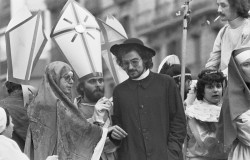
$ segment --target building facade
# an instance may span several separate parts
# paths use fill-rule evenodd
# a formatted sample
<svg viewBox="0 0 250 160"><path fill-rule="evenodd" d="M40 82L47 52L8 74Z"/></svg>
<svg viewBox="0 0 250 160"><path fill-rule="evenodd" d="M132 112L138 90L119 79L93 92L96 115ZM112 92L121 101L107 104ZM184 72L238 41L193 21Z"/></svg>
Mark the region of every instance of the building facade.
<svg viewBox="0 0 250 160"><path fill-rule="evenodd" d="M116 17L123 25L129 37L138 37L144 40L147 45L155 49L157 53L154 59L154 64L153 71L156 71L162 59L168 55L172 54L176 54L181 60L183 27L183 8L184 0L85 0L85 7L91 11L96 16L104 19L107 14L110 14ZM199 1L190 1L190 10L191 10L188 27L186 59L186 66L190 68L195 79L197 75L205 65L213 46L213 43L219 30L224 25L218 21L214 22L214 20L217 16L217 8L216 1L199 0Z"/></svg>
<svg viewBox="0 0 250 160"><path fill-rule="evenodd" d="M105 20L107 15L112 15L115 17L121 22L127 33L128 37L136 37L140 38L149 46L156 50L157 54L153 59L154 63L153 71L156 71L162 59L166 56L172 54L176 54L181 60L183 24L183 8L184 0L77 0L80 4L86 8L95 16L101 19ZM217 8L216 1L199 0L199 1L190 1L190 8L191 12L189 18L187 39L186 66L190 68L194 77L194 79L204 66L212 49L213 43L218 32L223 25L220 21L214 22L214 20L217 15ZM43 52L41 57L32 74L31 79L31 84L37 87L41 80L46 64L52 61L58 60L65 61L62 57L60 52L54 44L50 41L49 35L52 27L56 22L60 12L67 0L39 0L35 1L31 0L19 0L28 5L29 9L35 12L39 10L42 10L45 31L49 40ZM7 67L6 58L5 39L4 35L5 29L9 22L14 11L13 6L17 2L13 0L9 1L4 0L0 0L0 7L1 11L0 18L1 21L0 26L0 85L3 86L3 83L6 79L6 75ZM107 96L112 95L112 90L114 84L105 64L104 65L105 78L107 82ZM0 90L0 98L4 95L1 88Z"/></svg>

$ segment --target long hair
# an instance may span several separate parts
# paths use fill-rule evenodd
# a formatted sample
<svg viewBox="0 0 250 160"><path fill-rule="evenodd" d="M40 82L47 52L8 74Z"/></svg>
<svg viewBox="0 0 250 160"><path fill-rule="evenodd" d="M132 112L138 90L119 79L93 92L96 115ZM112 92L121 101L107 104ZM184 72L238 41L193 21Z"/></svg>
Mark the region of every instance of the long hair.
<svg viewBox="0 0 250 160"><path fill-rule="evenodd" d="M249 0L228 0L229 3L231 8L234 8L239 16L243 18L247 18L249 17L249 13L248 13L250 9L250 4Z"/></svg>
<svg viewBox="0 0 250 160"><path fill-rule="evenodd" d="M144 64L146 68L147 69L151 69L153 67L152 54L150 53L146 53L149 51L142 49L142 48L135 45L132 45L134 46L124 48L118 55L117 53L117 61L118 65L122 67L122 55L124 55L129 52L134 51L136 51L142 59Z"/></svg>
<svg viewBox="0 0 250 160"><path fill-rule="evenodd" d="M199 100L203 100L204 96L204 93L205 85L207 85L215 83L221 83L223 87L223 82L227 81L226 80L226 78L222 72L216 70L210 69L206 69L202 71L201 72L198 76L197 87L196 85L197 89L197 99Z"/></svg>

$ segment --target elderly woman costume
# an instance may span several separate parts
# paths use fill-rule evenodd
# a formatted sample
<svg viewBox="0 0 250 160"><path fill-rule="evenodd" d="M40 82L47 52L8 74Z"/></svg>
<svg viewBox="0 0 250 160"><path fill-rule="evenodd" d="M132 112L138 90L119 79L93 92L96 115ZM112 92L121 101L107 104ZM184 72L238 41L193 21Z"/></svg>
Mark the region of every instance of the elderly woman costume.
<svg viewBox="0 0 250 160"><path fill-rule="evenodd" d="M63 62L56 61L49 64L46 68L42 83L39 88L38 93L34 100L28 108L28 115L30 119L30 123L26 140L25 153L29 156L31 160L39 160L51 155L58 155L60 160L68 159L77 160L84 160L91 159L95 147L101 138L103 132L101 128L93 124L88 123L87 121L74 105L71 98L71 89L74 79L72 70L70 66Z"/></svg>

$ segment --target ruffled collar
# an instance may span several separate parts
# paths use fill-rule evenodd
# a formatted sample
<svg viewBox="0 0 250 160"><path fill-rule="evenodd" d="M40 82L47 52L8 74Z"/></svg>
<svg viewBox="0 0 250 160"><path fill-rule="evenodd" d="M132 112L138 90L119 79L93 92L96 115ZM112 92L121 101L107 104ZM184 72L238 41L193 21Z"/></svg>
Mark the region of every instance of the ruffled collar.
<svg viewBox="0 0 250 160"><path fill-rule="evenodd" d="M206 122L218 122L221 108L221 103L217 104L219 105L210 104L204 101L196 99L192 105L187 106L187 108L185 112L188 117L190 118L194 118L201 121Z"/></svg>

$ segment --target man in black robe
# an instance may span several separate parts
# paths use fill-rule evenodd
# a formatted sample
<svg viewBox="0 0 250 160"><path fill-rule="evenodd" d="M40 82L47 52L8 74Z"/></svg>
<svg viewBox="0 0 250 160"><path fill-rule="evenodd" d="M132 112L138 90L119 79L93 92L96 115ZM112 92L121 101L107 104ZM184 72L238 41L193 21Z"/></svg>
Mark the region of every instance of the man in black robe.
<svg viewBox="0 0 250 160"><path fill-rule="evenodd" d="M125 70L129 77L129 79L118 85L114 90L113 96L114 102L114 109L113 122L115 125L113 130L110 135L111 139L118 144L120 143L120 147L118 151L118 160L178 160L183 159L182 154L182 146L186 133L186 123L183 105L178 89L175 84L175 81L169 76L155 73L150 71L153 66L152 57L155 55L155 51L145 46L141 40L134 38L126 40L123 44L111 46L111 52L116 56L118 64Z"/></svg>

